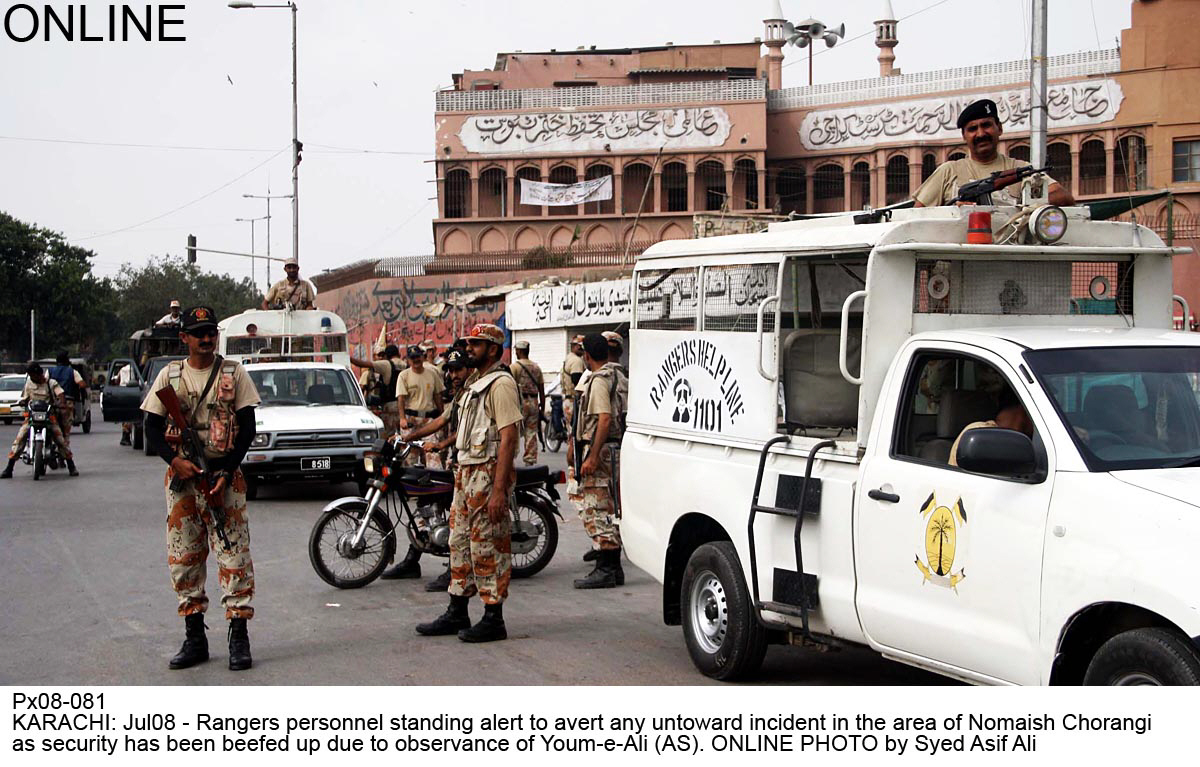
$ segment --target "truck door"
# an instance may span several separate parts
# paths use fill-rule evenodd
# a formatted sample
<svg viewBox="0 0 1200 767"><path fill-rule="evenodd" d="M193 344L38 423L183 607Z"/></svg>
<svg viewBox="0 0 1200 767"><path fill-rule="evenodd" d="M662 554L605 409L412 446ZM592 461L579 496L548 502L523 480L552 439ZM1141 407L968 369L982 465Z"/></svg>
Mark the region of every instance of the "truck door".
<svg viewBox="0 0 1200 767"><path fill-rule="evenodd" d="M115 359L110 365L101 401L102 414L105 422L140 422L142 418L140 411L143 378L141 372L133 359ZM130 374L127 385L117 385L118 376L123 366L129 366Z"/></svg>
<svg viewBox="0 0 1200 767"><path fill-rule="evenodd" d="M885 396L893 402L867 452L856 498L855 537L858 611L866 634L880 646L1016 683L1039 683L1035 651L1038 641L1041 559L1052 481L1052 455L1044 458L1043 470L1027 476L992 476L963 471L954 464L955 439L969 425L999 419L1007 424L1020 407L1029 417L1036 447L1046 426L1030 406L1027 391L1005 361L981 348L949 344L907 352L904 375Z"/></svg>

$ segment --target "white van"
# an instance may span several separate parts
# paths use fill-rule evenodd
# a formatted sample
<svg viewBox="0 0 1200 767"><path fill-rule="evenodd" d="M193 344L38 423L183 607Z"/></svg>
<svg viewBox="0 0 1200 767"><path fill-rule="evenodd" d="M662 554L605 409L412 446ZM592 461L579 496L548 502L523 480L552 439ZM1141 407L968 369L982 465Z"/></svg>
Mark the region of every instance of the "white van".
<svg viewBox="0 0 1200 767"><path fill-rule="evenodd" d="M663 584L663 618L682 627L687 648L702 673L731 680L756 672L768 643L870 647L890 658L970 682L1010 684L1085 683L1110 684L1200 683L1200 372L1200 336L1172 331L1172 261L1189 250L1168 248L1148 229L1125 223L1091 221L1085 208L1047 209L1029 221L1016 208L948 207L893 212L889 220L850 216L773 224L766 233L658 243L636 262L629 411L621 458L622 534L629 558ZM969 212L990 212L994 232L1029 244L966 244ZM990 421L1023 413L1021 429L988 428Z"/></svg>
<svg viewBox="0 0 1200 767"><path fill-rule="evenodd" d="M336 313L320 310L284 310L249 310L222 320L219 324L219 354L228 359L234 359L242 363L291 361L300 362L335 363L350 368L346 326L344 320Z"/></svg>

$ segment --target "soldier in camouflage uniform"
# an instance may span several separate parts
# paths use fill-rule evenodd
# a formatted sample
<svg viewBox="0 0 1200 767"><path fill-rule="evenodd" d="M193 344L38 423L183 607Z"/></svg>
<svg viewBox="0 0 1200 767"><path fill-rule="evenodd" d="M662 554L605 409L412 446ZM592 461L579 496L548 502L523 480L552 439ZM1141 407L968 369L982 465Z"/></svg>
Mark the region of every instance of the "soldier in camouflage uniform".
<svg viewBox="0 0 1200 767"><path fill-rule="evenodd" d="M57 422L58 406L67 399L64 390L54 379L48 377L38 363L30 363L26 370L27 377L19 401L26 403L27 413L8 454L8 462L0 477L5 479L12 478L13 469L23 450L31 428L31 416L28 410L28 404L37 401L44 401L50 403L48 418L48 431L58 447L62 458L66 461L70 476L78 476L72 453L62 431Z"/></svg>
<svg viewBox="0 0 1200 767"><path fill-rule="evenodd" d="M574 587L580 589L612 588L625 583L620 560L621 544L613 495L613 485L616 443L620 437L621 416L628 389L627 383L616 365L608 362L609 349L606 339L599 334L590 334L584 338L584 360L589 372L577 391L577 414L568 451L568 462L575 469L576 481L568 488L570 500L576 504L585 530L593 542L595 567L585 578L574 580Z"/></svg>
<svg viewBox="0 0 1200 767"><path fill-rule="evenodd" d="M582 358L583 350L582 345L583 335L577 334L571 340L570 351L565 358L560 375L560 385L563 397L564 418L569 430L573 422L574 402L576 392L575 388L586 368Z"/></svg>
<svg viewBox="0 0 1200 767"><path fill-rule="evenodd" d="M185 642L169 664L170 669L184 669L209 659L204 617L208 604L205 588L208 552L215 549L225 617L229 620L229 669L247 670L252 664L246 620L253 616L254 571L250 552L245 480L239 467L255 435L254 409L260 400L253 382L239 363L216 356L217 317L209 307L191 307L184 315L181 336L189 351L187 360L173 362L163 369L151 385L141 408L146 412L146 436L150 446L169 466L164 482L167 508L167 560L178 603L178 613L185 619ZM166 408L155 393L167 387L175 389L186 420L203 442L215 491L222 494L225 519L223 530L230 544L222 541L206 498L195 480L200 468L169 443L166 433L178 431L173 423L168 425Z"/></svg>
<svg viewBox="0 0 1200 767"><path fill-rule="evenodd" d="M522 427L524 443L523 462L526 466L533 466L537 463L538 444L541 416L544 411L544 380L542 371L538 365L529 359L529 341L523 340L515 343L513 348L517 358L509 368L518 384L521 398L523 420Z"/></svg>
<svg viewBox="0 0 1200 767"><path fill-rule="evenodd" d="M467 335L469 364L475 371L461 396L462 409L455 443L459 464L455 472L455 490L451 508L451 565L450 604L445 613L431 622L418 625L416 631L424 636L457 634L461 641L482 642L507 639L502 608L508 593L511 565L511 512L518 425L522 419L516 382L501 360L505 333L495 325L479 324ZM478 593L486 608L482 620L471 626L468 614L469 598Z"/></svg>

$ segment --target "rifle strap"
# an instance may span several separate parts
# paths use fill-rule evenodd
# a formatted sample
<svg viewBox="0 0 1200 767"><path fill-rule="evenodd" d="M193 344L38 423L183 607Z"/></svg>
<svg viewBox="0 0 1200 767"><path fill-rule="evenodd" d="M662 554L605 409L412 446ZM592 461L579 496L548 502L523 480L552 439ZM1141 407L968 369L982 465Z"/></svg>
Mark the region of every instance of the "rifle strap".
<svg viewBox="0 0 1200 767"><path fill-rule="evenodd" d="M214 359L211 372L203 389L198 398L195 410L199 409L210 391L219 374L224 362L222 356L217 354ZM188 425L195 429L195 411L192 411L189 415L189 419L193 422ZM182 360L178 362L180 369L180 374L182 374L182 366L186 364L186 360Z"/></svg>

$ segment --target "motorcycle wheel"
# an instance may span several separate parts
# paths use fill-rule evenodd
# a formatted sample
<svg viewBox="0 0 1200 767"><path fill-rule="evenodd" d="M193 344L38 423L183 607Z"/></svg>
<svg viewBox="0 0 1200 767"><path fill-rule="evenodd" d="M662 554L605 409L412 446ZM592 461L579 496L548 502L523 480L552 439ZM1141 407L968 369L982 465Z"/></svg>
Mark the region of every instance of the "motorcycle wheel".
<svg viewBox="0 0 1200 767"><path fill-rule="evenodd" d="M544 569L555 553L558 541L558 530L556 518L547 501L532 494L518 494L512 516L512 567L511 574L513 578L528 578Z"/></svg>
<svg viewBox="0 0 1200 767"><path fill-rule="evenodd" d="M44 446L38 442L33 449L33 477L35 481L45 474L45 467Z"/></svg>
<svg viewBox="0 0 1200 767"><path fill-rule="evenodd" d="M396 539L391 521L383 511L376 509L370 518L361 547L352 550L350 543L366 510L365 503L354 506L343 506L322 514L314 526L309 539L309 554L310 562L321 579L333 586L343 589L360 588L375 580L395 557Z"/></svg>
<svg viewBox="0 0 1200 767"><path fill-rule="evenodd" d="M549 451L556 453L559 451L563 442L563 436L560 434L552 431L546 435L546 446Z"/></svg>

